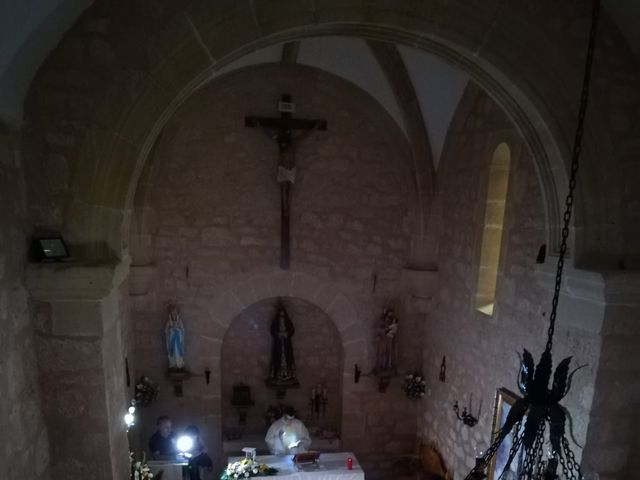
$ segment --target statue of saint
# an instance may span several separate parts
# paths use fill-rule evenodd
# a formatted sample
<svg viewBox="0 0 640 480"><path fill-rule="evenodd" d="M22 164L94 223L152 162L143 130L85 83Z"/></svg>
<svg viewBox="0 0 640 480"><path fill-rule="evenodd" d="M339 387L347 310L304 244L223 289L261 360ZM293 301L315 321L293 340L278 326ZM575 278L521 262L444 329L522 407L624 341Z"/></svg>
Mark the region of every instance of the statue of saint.
<svg viewBox="0 0 640 480"><path fill-rule="evenodd" d="M276 314L271 323L270 332L272 336L272 350L270 371L267 383L273 386L294 386L299 384L296 378L296 370L292 344L292 337L295 332L293 324L288 316L284 306L280 305Z"/></svg>
<svg viewBox="0 0 640 480"><path fill-rule="evenodd" d="M376 371L380 372L387 371L397 371L397 344L398 320L393 309L386 308L383 310L382 323L377 340Z"/></svg>
<svg viewBox="0 0 640 480"><path fill-rule="evenodd" d="M184 360L185 349L184 348L184 326L177 307L171 304L168 309L168 319L165 326L165 334L167 353L169 361L169 368L179 370L183 369L185 365Z"/></svg>

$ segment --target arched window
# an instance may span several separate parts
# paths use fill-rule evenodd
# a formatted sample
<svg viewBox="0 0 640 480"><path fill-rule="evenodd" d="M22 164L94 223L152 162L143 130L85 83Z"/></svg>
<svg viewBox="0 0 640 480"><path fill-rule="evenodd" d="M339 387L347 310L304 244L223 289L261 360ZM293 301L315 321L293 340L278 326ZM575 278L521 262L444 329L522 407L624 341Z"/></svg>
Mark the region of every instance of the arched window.
<svg viewBox="0 0 640 480"><path fill-rule="evenodd" d="M509 146L505 143L501 143L494 151L490 166L482 236L480 260L476 293L475 298L475 306L477 310L489 316L493 314L496 286L501 247L505 209L510 170L511 152Z"/></svg>

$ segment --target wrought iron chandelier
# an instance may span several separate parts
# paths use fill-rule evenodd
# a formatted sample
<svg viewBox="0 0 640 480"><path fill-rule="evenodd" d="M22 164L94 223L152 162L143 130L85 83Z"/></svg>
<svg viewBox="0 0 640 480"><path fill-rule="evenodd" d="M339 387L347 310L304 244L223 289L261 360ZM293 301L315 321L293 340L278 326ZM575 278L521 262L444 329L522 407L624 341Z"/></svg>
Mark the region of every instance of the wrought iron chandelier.
<svg viewBox="0 0 640 480"><path fill-rule="evenodd" d="M569 373L570 357L561 361L556 368L550 388L549 383L552 371L552 350L557 310L573 205L575 187L583 136L584 123L588 102L590 80L600 8L600 0L594 0L580 103L577 127L574 140L568 193L566 197L559 257L557 264L554 293L549 321L548 338L545 349L536 367L532 355L525 349L522 357L517 387L524 396L511 407L503 426L486 452L476 459L476 465L464 480L480 480L486 478L485 470L510 431L513 439L505 467L498 480L503 480L518 452L523 449L525 453L519 480L583 480L583 474L566 437L565 424L567 419L571 420L569 412L559 403L570 390L572 376L578 368ZM543 457L547 437L551 448L549 459Z"/></svg>

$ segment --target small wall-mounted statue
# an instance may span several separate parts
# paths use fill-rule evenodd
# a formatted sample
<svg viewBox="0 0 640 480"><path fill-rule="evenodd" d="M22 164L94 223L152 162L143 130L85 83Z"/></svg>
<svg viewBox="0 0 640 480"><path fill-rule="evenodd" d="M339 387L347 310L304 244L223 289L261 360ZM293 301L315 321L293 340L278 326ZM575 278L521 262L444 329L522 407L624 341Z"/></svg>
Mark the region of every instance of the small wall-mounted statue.
<svg viewBox="0 0 640 480"><path fill-rule="evenodd" d="M183 381L190 378L191 374L185 367L185 363L184 359L185 351L184 343L185 333L184 325L180 317L178 308L174 305L168 306L168 319L165 325L165 338L167 353L169 364L167 375L173 384L174 394L179 397L183 397ZM205 369L205 376L208 384L208 376Z"/></svg>
<svg viewBox="0 0 640 480"><path fill-rule="evenodd" d="M397 372L397 349L398 319L393 309L384 307L382 316L381 325L377 336L376 361L375 374L389 374Z"/></svg>
<svg viewBox="0 0 640 480"><path fill-rule="evenodd" d="M185 353L184 342L184 325L180 317L178 308L174 305L168 306L168 319L165 326L165 334L166 346L169 363L169 370L183 370L185 367L184 357Z"/></svg>

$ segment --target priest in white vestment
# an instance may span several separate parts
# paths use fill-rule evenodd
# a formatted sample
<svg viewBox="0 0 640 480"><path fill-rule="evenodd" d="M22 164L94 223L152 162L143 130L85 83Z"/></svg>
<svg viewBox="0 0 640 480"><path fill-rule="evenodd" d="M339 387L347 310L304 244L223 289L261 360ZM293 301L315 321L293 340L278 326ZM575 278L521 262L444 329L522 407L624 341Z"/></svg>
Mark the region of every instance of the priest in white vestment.
<svg viewBox="0 0 640 480"><path fill-rule="evenodd" d="M307 451L311 443L309 433L303 422L295 418L295 414L292 408L285 408L283 416L271 425L266 435L265 440L272 454L282 455L285 454L294 454Z"/></svg>

